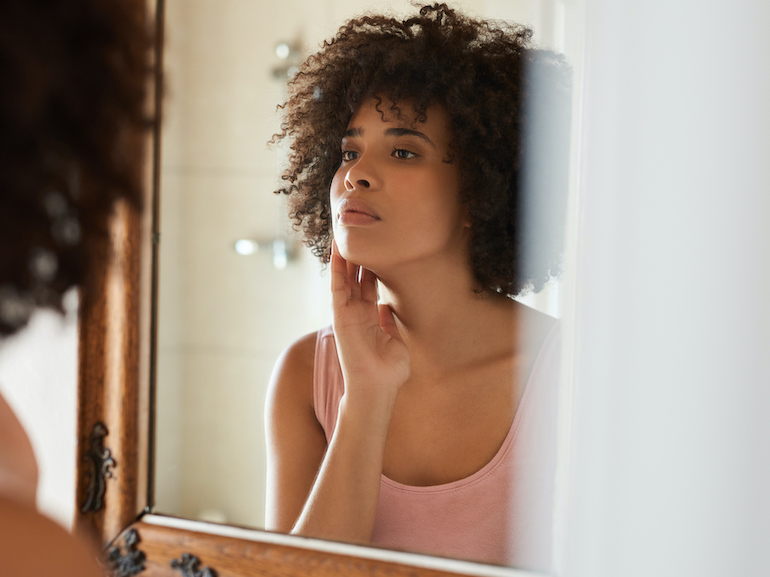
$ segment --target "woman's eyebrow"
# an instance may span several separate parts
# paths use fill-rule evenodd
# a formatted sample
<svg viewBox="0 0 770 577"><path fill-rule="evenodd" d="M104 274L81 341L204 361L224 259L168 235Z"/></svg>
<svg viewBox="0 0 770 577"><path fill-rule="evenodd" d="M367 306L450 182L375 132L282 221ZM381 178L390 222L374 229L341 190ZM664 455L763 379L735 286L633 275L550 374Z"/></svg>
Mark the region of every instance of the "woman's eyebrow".
<svg viewBox="0 0 770 577"><path fill-rule="evenodd" d="M434 148L437 148L435 144L428 136L421 132L416 130L400 127L394 127L386 130L385 133L386 136L393 136L397 137L402 136L414 136L423 140ZM363 136L364 132L364 128L348 128L343 136L348 137L356 137Z"/></svg>
<svg viewBox="0 0 770 577"><path fill-rule="evenodd" d="M390 128L385 131L385 135L398 137L401 136L414 136L419 138L423 140L427 143L434 148L436 148L436 146L433 142L428 136L421 132L416 130L405 128L397 127L393 127L395 128Z"/></svg>

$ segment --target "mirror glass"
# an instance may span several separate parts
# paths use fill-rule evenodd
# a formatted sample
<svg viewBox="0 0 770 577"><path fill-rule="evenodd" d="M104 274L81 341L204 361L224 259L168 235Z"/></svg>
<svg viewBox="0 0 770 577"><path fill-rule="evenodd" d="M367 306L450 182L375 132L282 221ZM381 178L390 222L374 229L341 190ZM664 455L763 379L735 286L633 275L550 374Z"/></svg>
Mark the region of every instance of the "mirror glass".
<svg viewBox="0 0 770 577"><path fill-rule="evenodd" d="M328 275L290 229L283 198L272 193L279 186L283 150L266 146L280 122L276 108L286 97L285 81L296 66L347 19L368 10L409 14L415 10L408 1L328 0L286 0L278 3L255 0L165 0L165 79L161 162L161 233L157 368L157 426L154 511L182 517L263 528L265 511L265 451L263 416L266 387L277 355L295 339L331 323ZM451 5L476 16L526 23L534 27L536 43L569 54L569 4L552 0L466 0ZM558 290L538 294L529 303L558 317Z"/></svg>

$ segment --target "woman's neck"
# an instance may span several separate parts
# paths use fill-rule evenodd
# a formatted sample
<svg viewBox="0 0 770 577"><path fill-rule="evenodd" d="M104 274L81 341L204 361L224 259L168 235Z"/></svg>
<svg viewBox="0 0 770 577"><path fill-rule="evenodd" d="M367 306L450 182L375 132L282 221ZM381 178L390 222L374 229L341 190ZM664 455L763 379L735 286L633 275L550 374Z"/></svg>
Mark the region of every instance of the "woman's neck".
<svg viewBox="0 0 770 577"><path fill-rule="evenodd" d="M407 265L385 278L380 277L380 301L389 305L393 311L399 330L412 355L412 375L427 371L447 370L510 350L516 337L516 323L519 304L504 296L489 290L481 290L470 268L457 266L456 258L445 262L433 262L430 267L424 264L412 266Z"/></svg>

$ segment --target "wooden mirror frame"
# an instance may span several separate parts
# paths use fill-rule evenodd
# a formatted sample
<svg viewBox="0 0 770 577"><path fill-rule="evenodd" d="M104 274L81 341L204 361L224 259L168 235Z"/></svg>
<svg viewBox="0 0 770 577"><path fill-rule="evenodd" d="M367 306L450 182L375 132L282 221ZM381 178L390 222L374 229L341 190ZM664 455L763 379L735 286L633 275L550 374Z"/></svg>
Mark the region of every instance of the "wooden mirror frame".
<svg viewBox="0 0 770 577"><path fill-rule="evenodd" d="M160 130L133 138L130 160L144 179L145 199L143 210L118 204L111 225L112 243L81 290L79 316L78 401L77 429L78 433L75 532L99 543L111 574L121 577L140 574L151 576L221 577L325 575L437 577L443 575L533 575L526 571L349 544L331 542L152 514L154 413L155 331L155 307L157 292ZM137 0L137 9L156 21L157 43L150 107L160 113L163 21L163 0Z"/></svg>

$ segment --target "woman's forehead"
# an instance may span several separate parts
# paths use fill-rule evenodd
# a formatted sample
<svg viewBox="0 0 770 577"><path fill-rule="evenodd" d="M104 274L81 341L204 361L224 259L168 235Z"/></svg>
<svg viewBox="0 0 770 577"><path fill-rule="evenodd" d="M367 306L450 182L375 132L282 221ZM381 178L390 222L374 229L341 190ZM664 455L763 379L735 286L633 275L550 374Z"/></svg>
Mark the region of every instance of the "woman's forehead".
<svg viewBox="0 0 770 577"><path fill-rule="evenodd" d="M346 132L349 135L362 135L365 130L365 125L372 127L382 125L383 130L392 127L415 129L432 133L440 140L448 142L450 135L450 126L449 117L444 107L439 104L430 104L421 115L412 102L408 101L401 101L397 103L383 99L371 98L364 101L350 119Z"/></svg>

